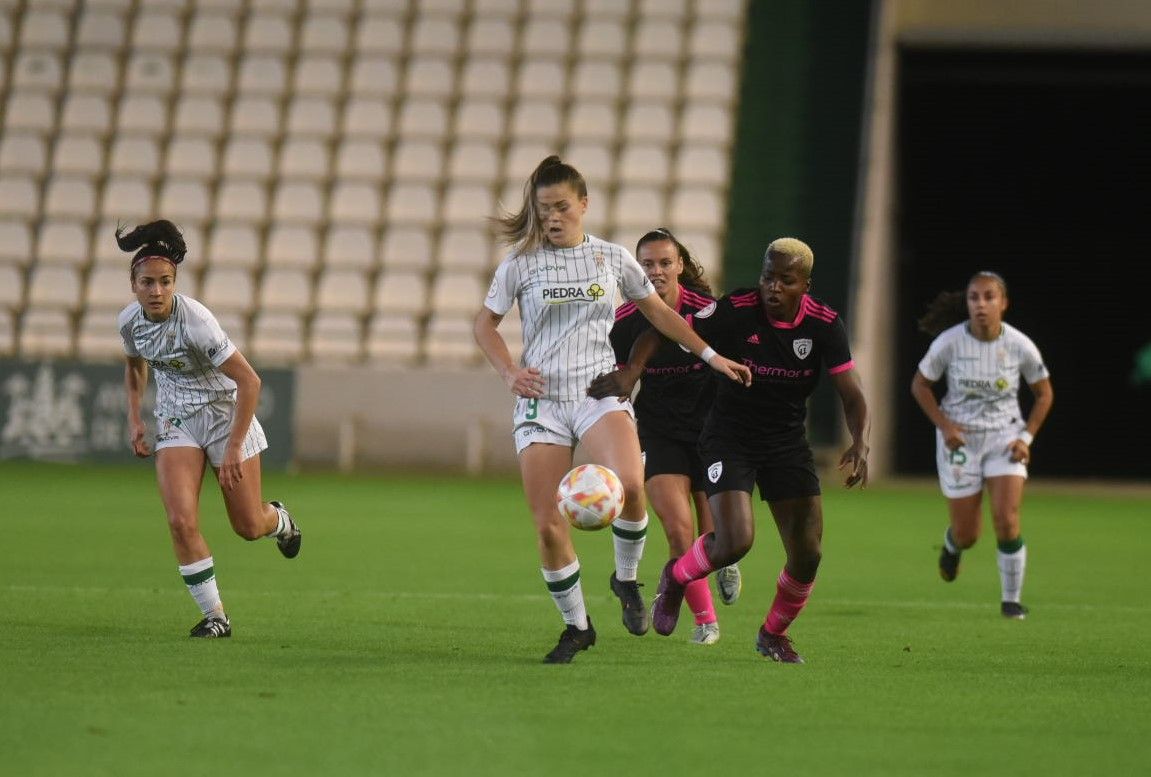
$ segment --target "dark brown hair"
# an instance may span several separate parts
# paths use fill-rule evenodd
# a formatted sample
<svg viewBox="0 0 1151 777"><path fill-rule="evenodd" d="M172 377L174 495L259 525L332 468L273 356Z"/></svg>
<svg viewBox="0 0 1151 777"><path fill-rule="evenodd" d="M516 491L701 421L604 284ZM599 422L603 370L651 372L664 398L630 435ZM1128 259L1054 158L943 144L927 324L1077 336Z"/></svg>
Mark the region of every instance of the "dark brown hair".
<svg viewBox="0 0 1151 777"><path fill-rule="evenodd" d="M966 289L940 292L928 305L925 313L917 322L919 330L934 337L949 328L968 319L968 313L966 299L968 293ZM993 271L984 270L976 273L968 280L968 287L978 278L990 278L1000 286L1003 296L1007 298L1007 284L1001 275Z"/></svg>
<svg viewBox="0 0 1151 777"><path fill-rule="evenodd" d="M176 225L167 220L157 220L136 227L126 232L126 228L118 226L115 232L117 243L121 250L127 252L135 251L131 265L131 274L134 279L137 265L145 259L156 257L168 260L175 266L183 262L187 250L182 234Z"/></svg>
<svg viewBox="0 0 1151 777"><path fill-rule="evenodd" d="M659 227L643 235L636 244L637 257L641 247L646 244L665 240L673 243L684 267L678 282L683 286L697 292L712 296L710 284L705 280L703 268L694 258L685 245L680 242L667 227Z"/></svg>

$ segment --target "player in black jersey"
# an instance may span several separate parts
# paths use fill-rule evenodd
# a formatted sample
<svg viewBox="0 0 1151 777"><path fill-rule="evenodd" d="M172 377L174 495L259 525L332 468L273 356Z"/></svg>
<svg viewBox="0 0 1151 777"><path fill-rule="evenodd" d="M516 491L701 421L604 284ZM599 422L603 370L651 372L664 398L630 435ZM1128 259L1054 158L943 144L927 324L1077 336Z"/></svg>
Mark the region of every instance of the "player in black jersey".
<svg viewBox="0 0 1151 777"><path fill-rule="evenodd" d="M751 493L755 485L770 508L785 549L786 562L777 582L777 594L757 638L757 650L774 661L802 663L785 632L808 601L820 561L823 524L820 484L805 430L806 404L824 368L829 373L840 396L852 442L839 460L839 469L847 471L845 486L866 485L869 413L847 341L846 330L837 312L809 295L813 253L803 241L783 237L768 245L758 289L740 289L687 318L697 332L750 369L754 378L750 389L717 383L715 402L707 417L700 443L715 531L700 537L687 553L665 565L653 607L653 625L658 633L669 635L676 626L685 585L743 557L751 549L755 529ZM660 341L658 335L644 335L636 345L630 368L645 363ZM597 392L626 391L630 373L615 373L592 385Z"/></svg>
<svg viewBox="0 0 1151 777"><path fill-rule="evenodd" d="M664 341L638 377L642 379L634 404L644 463L645 490L651 505L663 524L672 558L685 554L697 535L691 512L694 503L700 533L712 531L712 520L703 483L703 469L697 448L703 420L716 394L710 369L699 358L670 341ZM715 303L701 266L668 229L660 228L644 234L637 243L636 256L664 303L684 317ZM699 644L714 644L720 634L708 581L702 578L686 586L685 598L695 617L696 627L691 640ZM610 338L619 366L625 367L635 339L652 327L634 303L628 302L618 308ZM731 604L739 592L739 571L737 565L719 572L725 575L719 590L723 601Z"/></svg>

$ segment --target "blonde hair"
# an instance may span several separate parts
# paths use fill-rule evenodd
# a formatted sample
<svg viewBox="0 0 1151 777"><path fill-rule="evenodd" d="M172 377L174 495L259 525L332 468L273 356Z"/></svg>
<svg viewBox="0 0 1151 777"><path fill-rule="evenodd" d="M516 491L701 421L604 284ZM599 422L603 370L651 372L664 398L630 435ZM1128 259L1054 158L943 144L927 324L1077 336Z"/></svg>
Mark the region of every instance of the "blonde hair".
<svg viewBox="0 0 1151 777"><path fill-rule="evenodd" d="M506 213L492 220L497 235L518 254L530 253L543 245L545 238L535 202L535 195L538 188L564 183L568 183L581 199L587 197L587 186L584 178L575 168L564 162L556 155L551 155L541 161L525 183L520 210Z"/></svg>
<svg viewBox="0 0 1151 777"><path fill-rule="evenodd" d="M813 268L814 256L812 249L804 242L798 239L789 237L783 237L772 241L767 248L765 254L765 263L769 260L774 261L780 258L790 258L797 262L795 269L806 276L810 276Z"/></svg>

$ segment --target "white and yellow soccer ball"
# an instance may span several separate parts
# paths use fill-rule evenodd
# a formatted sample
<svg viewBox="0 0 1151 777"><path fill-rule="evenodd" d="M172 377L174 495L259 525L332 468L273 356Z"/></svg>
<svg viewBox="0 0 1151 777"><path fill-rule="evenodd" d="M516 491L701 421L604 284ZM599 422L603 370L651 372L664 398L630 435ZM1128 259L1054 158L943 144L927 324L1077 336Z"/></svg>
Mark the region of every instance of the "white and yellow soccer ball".
<svg viewBox="0 0 1151 777"><path fill-rule="evenodd" d="M598 530L606 527L621 514L624 503L624 489L618 476L612 469L596 464L583 464L572 469L561 479L556 497L559 511L572 526L584 530Z"/></svg>

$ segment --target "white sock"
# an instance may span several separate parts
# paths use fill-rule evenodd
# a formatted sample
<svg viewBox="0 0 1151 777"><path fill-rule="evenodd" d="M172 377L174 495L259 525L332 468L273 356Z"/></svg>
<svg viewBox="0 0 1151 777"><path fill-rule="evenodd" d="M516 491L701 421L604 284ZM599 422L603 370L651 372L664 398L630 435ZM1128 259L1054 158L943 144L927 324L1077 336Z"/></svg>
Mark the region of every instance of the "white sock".
<svg viewBox="0 0 1151 777"><path fill-rule="evenodd" d="M623 581L633 581L637 579L639 564L644 552L648 522L646 514L640 521L634 522L618 518L612 523L612 531L616 572L617 579Z"/></svg>
<svg viewBox="0 0 1151 777"><path fill-rule="evenodd" d="M277 527L264 537L275 538L285 536L290 527L290 522L286 511L281 508L277 508L273 505L278 517Z"/></svg>
<svg viewBox="0 0 1151 777"><path fill-rule="evenodd" d="M546 584L566 624L575 626L581 630L586 630L588 626L587 612L580 581L578 558L570 564L558 570L541 569Z"/></svg>
<svg viewBox="0 0 1151 777"><path fill-rule="evenodd" d="M944 545L948 552L954 555L959 555L961 551L952 539L950 526L949 528L945 530L944 539Z"/></svg>
<svg viewBox="0 0 1151 777"><path fill-rule="evenodd" d="M203 615L207 616L214 613L223 614L223 608L214 573L213 557L209 557L186 565L179 565L179 571L184 580L189 592L200 608Z"/></svg>
<svg viewBox="0 0 1151 777"><path fill-rule="evenodd" d="M1021 599L1021 591L1023 585L1027 553L1026 546L1021 546L1015 553L1007 553L997 550L997 562L1000 575L1002 591L1002 601L1019 603Z"/></svg>

